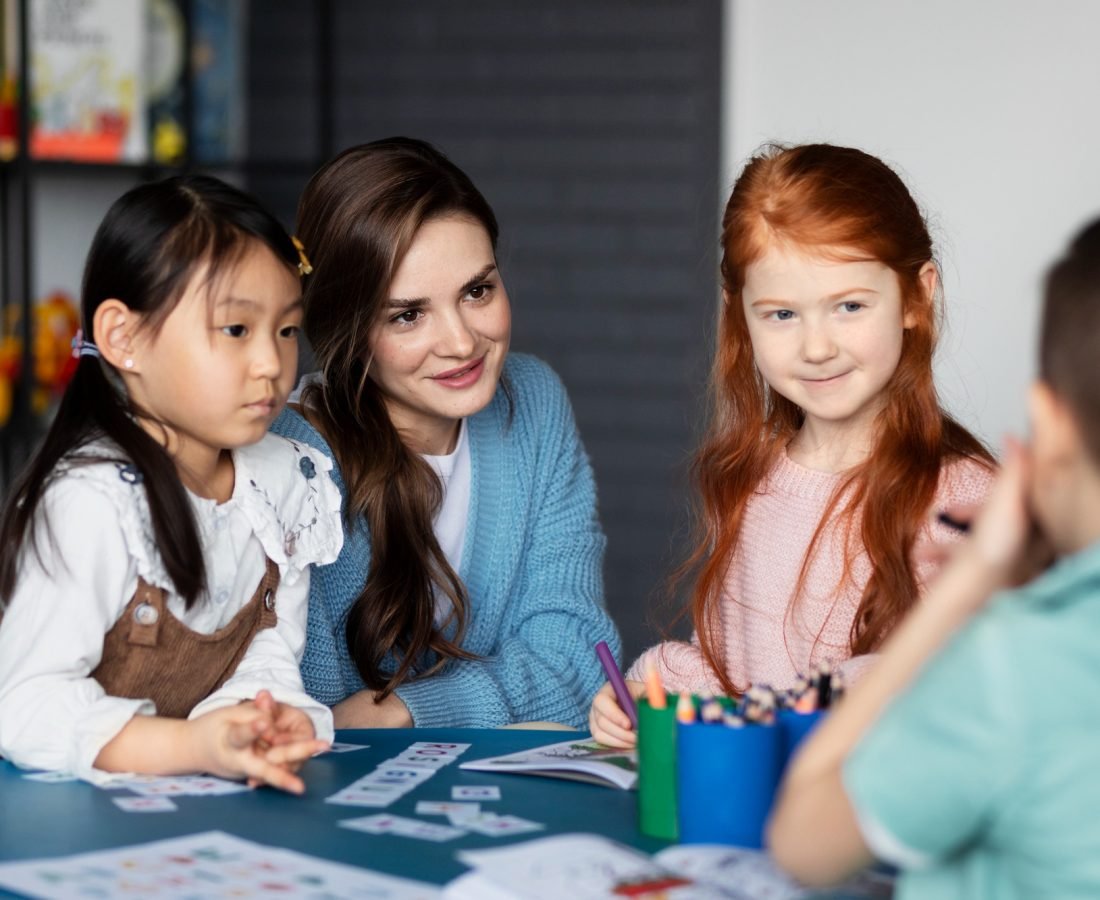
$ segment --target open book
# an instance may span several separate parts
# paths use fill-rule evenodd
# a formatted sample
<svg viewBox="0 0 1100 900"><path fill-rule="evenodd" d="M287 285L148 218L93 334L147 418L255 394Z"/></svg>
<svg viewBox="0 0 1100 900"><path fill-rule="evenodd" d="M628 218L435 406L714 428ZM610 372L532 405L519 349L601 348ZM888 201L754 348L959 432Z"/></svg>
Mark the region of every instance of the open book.
<svg viewBox="0 0 1100 900"><path fill-rule="evenodd" d="M474 869L449 883L443 890L443 900L583 900L614 900L626 897L661 897L670 900L808 900L820 898L843 898L847 900L884 900L892 895L892 877L869 870L836 889L819 891L802 887L781 872L763 851L711 845L670 846L652 856L600 836L589 834L564 834L488 850L462 851L457 856Z"/></svg>
<svg viewBox="0 0 1100 900"><path fill-rule="evenodd" d="M636 782L638 767L636 750L619 750L606 747L590 739L567 741L505 755L464 762L459 768L476 771L518 773L579 780L627 790L633 788Z"/></svg>

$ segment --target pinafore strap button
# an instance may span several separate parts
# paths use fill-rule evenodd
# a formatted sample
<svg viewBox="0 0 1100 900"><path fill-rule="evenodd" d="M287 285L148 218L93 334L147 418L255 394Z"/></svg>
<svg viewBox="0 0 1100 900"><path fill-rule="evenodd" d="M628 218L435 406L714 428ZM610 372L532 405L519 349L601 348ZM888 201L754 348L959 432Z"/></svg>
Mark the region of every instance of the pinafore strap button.
<svg viewBox="0 0 1100 900"><path fill-rule="evenodd" d="M159 617L159 613L155 607L147 603L142 603L135 608L133 616L136 622L141 625L152 625L156 623Z"/></svg>

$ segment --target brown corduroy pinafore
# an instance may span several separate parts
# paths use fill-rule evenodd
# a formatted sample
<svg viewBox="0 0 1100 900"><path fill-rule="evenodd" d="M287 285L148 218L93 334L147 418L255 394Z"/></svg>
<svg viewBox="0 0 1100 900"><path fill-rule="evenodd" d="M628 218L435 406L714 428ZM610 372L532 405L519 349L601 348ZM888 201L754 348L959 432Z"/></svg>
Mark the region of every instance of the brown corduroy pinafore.
<svg viewBox="0 0 1100 900"><path fill-rule="evenodd" d="M158 715L184 719L195 706L223 684L235 671L257 632L277 624L275 598L279 580L279 568L268 558L265 573L252 597L229 623L211 634L200 634L186 627L167 608L165 591L151 586L139 577L136 591L120 618L105 636L101 663L91 674L110 696L152 699Z"/></svg>

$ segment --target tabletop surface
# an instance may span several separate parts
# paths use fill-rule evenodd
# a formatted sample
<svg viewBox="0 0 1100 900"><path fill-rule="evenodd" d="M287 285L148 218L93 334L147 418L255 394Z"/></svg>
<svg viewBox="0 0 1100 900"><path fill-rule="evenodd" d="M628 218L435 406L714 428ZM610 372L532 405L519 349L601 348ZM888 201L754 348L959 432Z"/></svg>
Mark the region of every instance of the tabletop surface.
<svg viewBox="0 0 1100 900"><path fill-rule="evenodd" d="M582 737L579 732L463 729L341 730L337 741L368 745L367 749L322 755L309 761L301 771L308 791L301 798L268 788L224 796L172 797L179 810L165 813L127 813L116 807L111 799L127 792L100 789L83 782L39 783L22 777L23 773L8 762L0 760L0 861L67 855L215 830L225 831L250 840L395 875L443 885L468 869L454 857L458 850L492 847L557 833L586 832L601 834L651 853L668 844L642 835L636 827L636 792L553 778L517 774L472 772L459 769L458 763ZM384 810L324 803L326 799L417 741L459 742L471 744L455 764L449 765L386 808L385 812L448 825L445 817L416 816L415 807L420 800L450 800L453 785L499 785L501 800L482 802L482 810L522 817L545 825L545 830L495 838L472 833L440 844L387 834L367 834L337 826L340 820L370 815Z"/></svg>

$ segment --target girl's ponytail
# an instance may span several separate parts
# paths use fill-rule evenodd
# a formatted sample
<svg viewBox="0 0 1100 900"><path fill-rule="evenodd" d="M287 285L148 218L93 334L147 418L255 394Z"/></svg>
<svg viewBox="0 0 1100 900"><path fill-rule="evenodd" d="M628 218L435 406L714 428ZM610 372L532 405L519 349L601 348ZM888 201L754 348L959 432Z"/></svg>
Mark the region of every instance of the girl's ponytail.
<svg viewBox="0 0 1100 900"><path fill-rule="evenodd" d="M32 523L43 496L62 459L68 456L71 466L103 461L103 455L81 454L80 449L98 438L108 438L121 451L117 457L108 457L123 466L132 466L133 478L140 479L147 494L156 543L170 578L189 607L198 597L205 583L203 558L190 504L172 461L163 448L134 419L124 395L109 380L102 363L92 355L82 357L41 446L27 469L14 484L0 519L0 601L7 603L13 595L23 548L40 553Z"/></svg>

